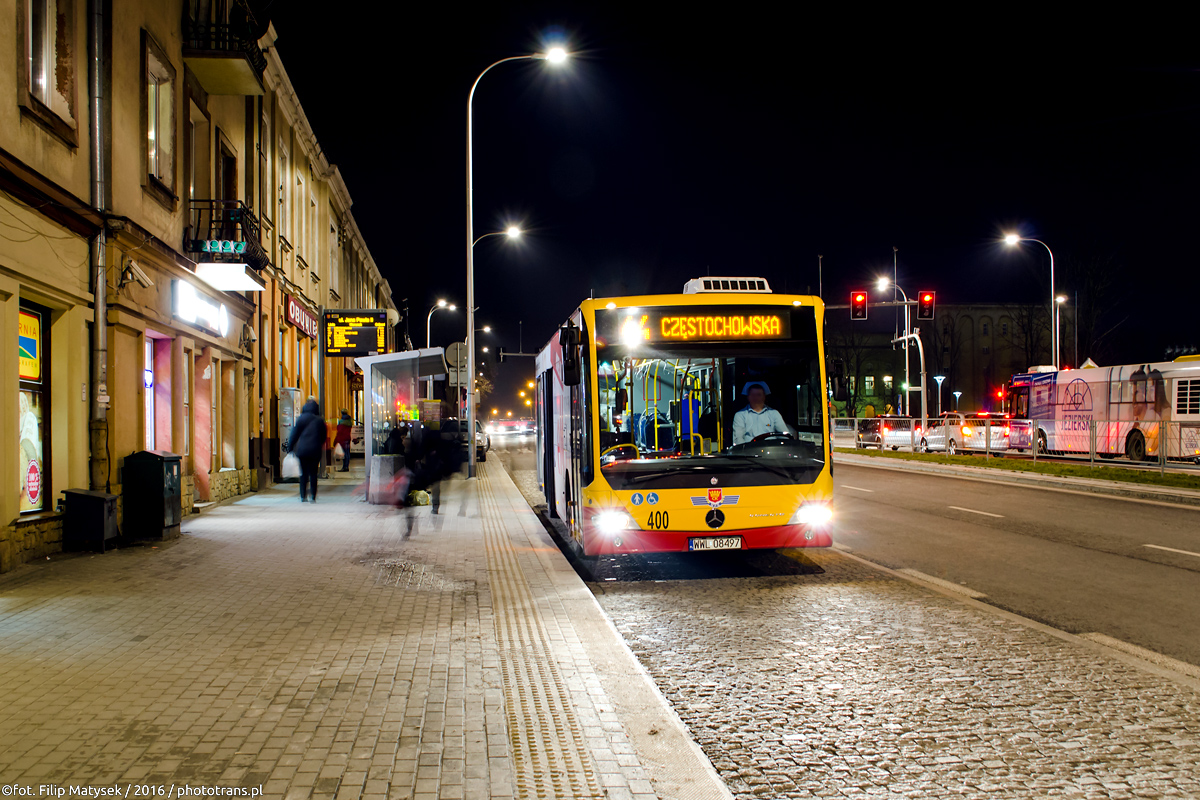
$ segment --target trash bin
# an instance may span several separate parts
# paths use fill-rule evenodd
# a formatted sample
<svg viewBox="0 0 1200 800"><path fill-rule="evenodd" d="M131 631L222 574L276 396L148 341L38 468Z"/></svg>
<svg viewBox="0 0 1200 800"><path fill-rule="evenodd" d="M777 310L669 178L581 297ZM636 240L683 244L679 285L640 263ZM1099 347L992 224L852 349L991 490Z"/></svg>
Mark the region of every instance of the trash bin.
<svg viewBox="0 0 1200 800"><path fill-rule="evenodd" d="M117 496L96 490L68 489L62 492L65 496L63 539L63 551L95 551L103 553L108 543L118 538L120 533L117 523L116 504Z"/></svg>
<svg viewBox="0 0 1200 800"><path fill-rule="evenodd" d="M129 538L169 539L179 535L181 516L181 456L164 450L134 452L125 458L122 472L123 488L124 534Z"/></svg>

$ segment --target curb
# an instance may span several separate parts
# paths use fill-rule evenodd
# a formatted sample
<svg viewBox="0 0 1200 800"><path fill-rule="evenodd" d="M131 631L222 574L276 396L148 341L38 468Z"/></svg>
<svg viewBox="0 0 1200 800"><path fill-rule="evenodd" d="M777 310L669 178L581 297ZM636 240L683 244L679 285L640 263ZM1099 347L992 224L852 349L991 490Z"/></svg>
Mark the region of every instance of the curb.
<svg viewBox="0 0 1200 800"><path fill-rule="evenodd" d="M1049 476L973 467L963 467L838 453L832 460L836 463L846 463L856 466L899 471L918 472L946 477L955 477L986 482L1028 486L1154 502L1200 507L1200 492L1167 488L1160 488L1107 480Z"/></svg>

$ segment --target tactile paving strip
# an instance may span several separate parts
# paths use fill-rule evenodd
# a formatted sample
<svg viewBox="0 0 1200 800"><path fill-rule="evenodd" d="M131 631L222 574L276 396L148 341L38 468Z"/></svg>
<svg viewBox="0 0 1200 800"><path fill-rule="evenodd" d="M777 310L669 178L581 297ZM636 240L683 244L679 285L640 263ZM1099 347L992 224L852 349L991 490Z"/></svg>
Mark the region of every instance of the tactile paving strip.
<svg viewBox="0 0 1200 800"><path fill-rule="evenodd" d="M499 651L518 798L599 798L605 796L587 748L584 733L573 710L570 694L555 663L549 637L506 531L485 470L481 466L480 503Z"/></svg>

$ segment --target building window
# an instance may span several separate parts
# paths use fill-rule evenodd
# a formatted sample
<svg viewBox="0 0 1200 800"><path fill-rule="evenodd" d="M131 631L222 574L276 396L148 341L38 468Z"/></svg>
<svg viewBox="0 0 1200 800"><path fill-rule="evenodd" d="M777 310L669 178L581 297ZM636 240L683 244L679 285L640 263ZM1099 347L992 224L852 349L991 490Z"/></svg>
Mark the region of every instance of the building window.
<svg viewBox="0 0 1200 800"><path fill-rule="evenodd" d="M26 5L25 46L24 66L28 74L24 85L19 84L18 101L24 111L72 146L77 144L75 109L75 62L74 9L76 4L70 0L29 0Z"/></svg>
<svg viewBox="0 0 1200 800"><path fill-rule="evenodd" d="M1001 326L1001 336L1008 336L1008 323L1004 322Z"/></svg>
<svg viewBox="0 0 1200 800"><path fill-rule="evenodd" d="M883 388L884 394L889 396L894 392L893 376L889 375L885 375L883 378Z"/></svg>
<svg viewBox="0 0 1200 800"><path fill-rule="evenodd" d="M287 222L289 207L288 175L289 171L289 151L281 138L278 148L277 172L276 179L278 187L278 213L277 228L279 235L287 239L288 235Z"/></svg>
<svg viewBox="0 0 1200 800"><path fill-rule="evenodd" d="M49 401L49 355L47 351L49 314L46 309L21 301L19 309L18 347L19 351L19 429L18 440L21 495L19 505L19 514L40 512L46 508L46 497L50 495L49 471L45 456L49 451L48 447L50 415L47 408Z"/></svg>
<svg viewBox="0 0 1200 800"><path fill-rule="evenodd" d="M867 395L874 395L875 391L875 376L864 376L864 393Z"/></svg>
<svg viewBox="0 0 1200 800"><path fill-rule="evenodd" d="M985 355L989 355L990 353L990 347L986 345L985 344L982 348L982 354Z"/></svg>
<svg viewBox="0 0 1200 800"><path fill-rule="evenodd" d="M982 335L986 336L989 335L989 324L986 322L982 322Z"/></svg>
<svg viewBox="0 0 1200 800"><path fill-rule="evenodd" d="M144 48L145 108L145 122L148 184L157 184L173 197L175 181L175 70L162 49L148 34L143 31Z"/></svg>
<svg viewBox="0 0 1200 800"><path fill-rule="evenodd" d="M851 394L855 393L857 384L856 376L851 375L848 379L849 390Z"/></svg>

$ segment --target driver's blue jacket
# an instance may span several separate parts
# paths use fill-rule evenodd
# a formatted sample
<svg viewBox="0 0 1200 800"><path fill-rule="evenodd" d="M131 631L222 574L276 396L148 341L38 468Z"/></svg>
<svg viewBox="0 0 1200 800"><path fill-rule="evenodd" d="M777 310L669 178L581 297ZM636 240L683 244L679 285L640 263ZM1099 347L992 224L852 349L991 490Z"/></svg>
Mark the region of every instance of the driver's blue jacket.
<svg viewBox="0 0 1200 800"><path fill-rule="evenodd" d="M733 421L733 444L739 444L749 442L754 438L765 433L791 433L789 428L778 411L768 406L757 412L749 406L735 413Z"/></svg>

